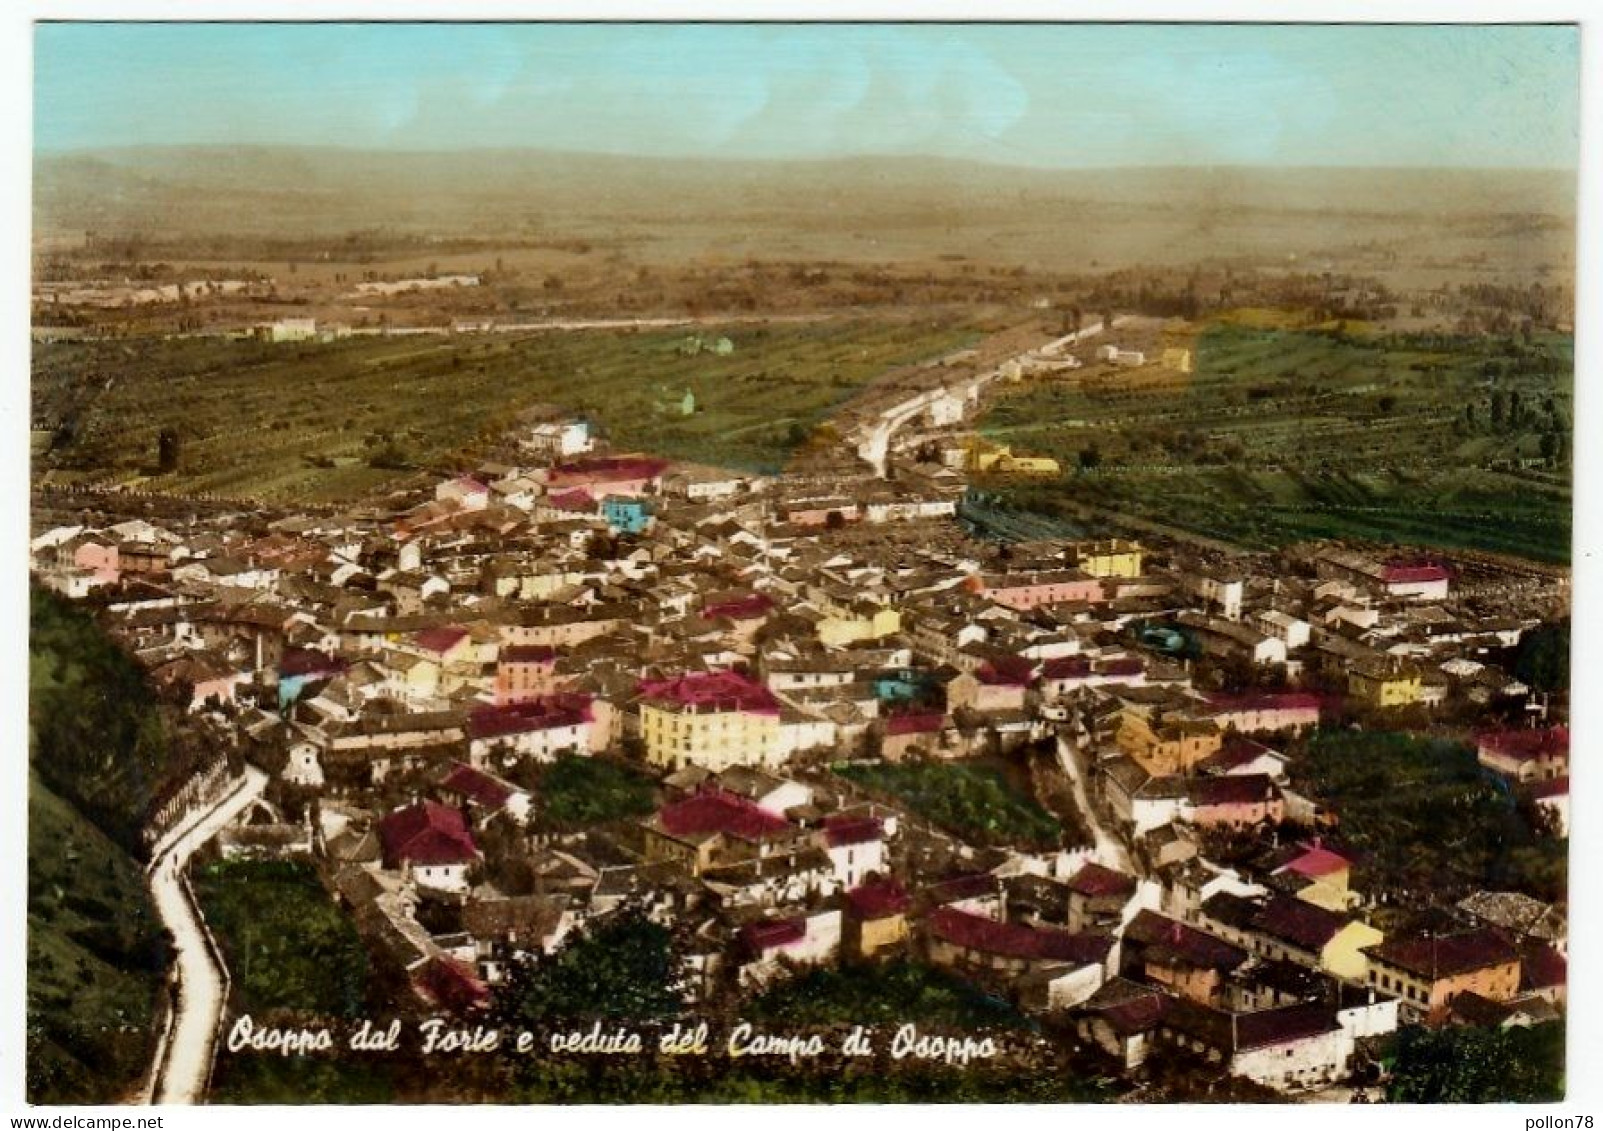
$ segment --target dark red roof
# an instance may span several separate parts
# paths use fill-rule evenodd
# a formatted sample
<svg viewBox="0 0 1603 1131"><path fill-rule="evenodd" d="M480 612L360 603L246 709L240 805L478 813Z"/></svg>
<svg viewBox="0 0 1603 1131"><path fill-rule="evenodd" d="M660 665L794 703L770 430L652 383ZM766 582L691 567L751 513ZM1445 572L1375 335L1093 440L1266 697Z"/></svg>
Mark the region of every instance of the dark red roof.
<svg viewBox="0 0 1603 1131"><path fill-rule="evenodd" d="M737 672L721 671L685 674L673 679L641 680L638 690L643 699L671 707L710 711L737 711L750 713L779 714L780 704L767 687Z"/></svg>
<svg viewBox="0 0 1603 1131"><path fill-rule="evenodd" d="M480 706L471 712L468 719L468 732L471 738L480 739L587 724L592 720L589 696L581 693L562 693L513 704Z"/></svg>
<svg viewBox="0 0 1603 1131"><path fill-rule="evenodd" d="M440 782L440 787L445 790L462 794L487 809L501 809L514 793L510 786L466 764L457 762Z"/></svg>
<svg viewBox="0 0 1603 1131"><path fill-rule="evenodd" d="M423 801L392 812L380 824L379 830L386 866L394 868L406 863L429 865L467 863L476 859L478 854L470 832L459 810L431 801Z"/></svg>
<svg viewBox="0 0 1603 1131"><path fill-rule="evenodd" d="M536 663L544 665L552 664L557 656L556 650L550 646L528 645L515 645L500 648L498 652L498 664L525 664Z"/></svg>
<svg viewBox="0 0 1603 1131"><path fill-rule="evenodd" d="M1091 662L1084 656L1064 656L1046 660L1042 667L1042 675L1044 679L1051 680L1084 678L1091 674Z"/></svg>
<svg viewBox="0 0 1603 1131"><path fill-rule="evenodd" d="M1567 961L1555 948L1530 939L1519 946L1519 953L1521 961L1521 988L1530 991L1534 991L1567 985Z"/></svg>
<svg viewBox="0 0 1603 1131"><path fill-rule="evenodd" d="M593 513L597 507L597 500L588 492L581 488L555 493L548 497L547 505L556 510L577 513Z"/></svg>
<svg viewBox="0 0 1603 1131"><path fill-rule="evenodd" d="M1448 571L1440 565L1432 563L1394 563L1383 566L1383 580L1388 584L1431 582L1450 579Z"/></svg>
<svg viewBox="0 0 1603 1131"><path fill-rule="evenodd" d="M1034 667L1031 662L1020 657L1002 656L982 664L976 673L976 677L980 682L995 686L1005 686L1028 687L1034 678Z"/></svg>
<svg viewBox="0 0 1603 1131"><path fill-rule="evenodd" d="M435 955L413 977L413 984L430 1003L454 1012L465 1012L481 1009L489 1005L490 990L466 964L446 955Z"/></svg>
<svg viewBox="0 0 1603 1131"><path fill-rule="evenodd" d="M877 817L837 816L825 818L825 836L829 847L839 847L881 840L884 834L882 822Z"/></svg>
<svg viewBox="0 0 1603 1131"><path fill-rule="evenodd" d="M560 465L553 469L550 478L551 483L602 483L656 478L668 467L668 461L643 457L589 457Z"/></svg>
<svg viewBox="0 0 1603 1131"><path fill-rule="evenodd" d="M907 713L889 716L885 723L885 733L892 736L899 735L937 733L941 731L945 724L945 715L936 713Z"/></svg>
<svg viewBox="0 0 1603 1131"><path fill-rule="evenodd" d="M722 617L737 620L748 620L763 616L774 607L774 602L768 595L759 593L737 598L722 600L706 604L703 609L704 616L710 619Z"/></svg>
<svg viewBox="0 0 1603 1131"><path fill-rule="evenodd" d="M885 918L906 912L911 902L908 893L902 884L894 878L871 880L848 892L845 897L851 911L860 919L873 920Z"/></svg>
<svg viewBox="0 0 1603 1131"><path fill-rule="evenodd" d="M976 898L994 897L998 892L998 882L995 876L989 873L978 872L959 874L934 883L925 890L932 903L946 904Z"/></svg>
<svg viewBox="0 0 1603 1131"><path fill-rule="evenodd" d="M1136 878L1089 861L1068 882L1068 886L1072 892L1092 898L1111 897L1126 897L1134 893L1136 886Z"/></svg>
<svg viewBox="0 0 1603 1131"><path fill-rule="evenodd" d="M802 940L806 934L805 918L800 917L751 923L739 929L739 939L751 952L756 954Z"/></svg>
<svg viewBox="0 0 1603 1131"><path fill-rule="evenodd" d="M1141 674L1145 669L1144 661L1138 657L1122 657L1098 662L1095 669L1097 674L1103 676L1131 676Z"/></svg>
<svg viewBox="0 0 1603 1131"><path fill-rule="evenodd" d="M1351 921L1346 917L1289 895L1277 894L1265 902L1253 920L1258 929L1274 938L1289 942L1311 952L1317 953Z"/></svg>
<svg viewBox="0 0 1603 1131"><path fill-rule="evenodd" d="M1532 799L1539 800L1567 796L1570 791L1570 780L1568 774L1559 777L1536 783L1528 788L1529 795Z"/></svg>
<svg viewBox="0 0 1603 1131"><path fill-rule="evenodd" d="M344 670L348 666L344 661L315 650L296 648L286 648L278 664L278 670L281 677L292 677L312 675L331 675Z"/></svg>
<svg viewBox="0 0 1603 1131"><path fill-rule="evenodd" d="M1246 774L1242 775L1226 775L1193 779L1188 786L1188 795L1193 804L1200 806L1242 805L1262 804L1280 798L1280 793L1272 778L1264 774Z"/></svg>
<svg viewBox="0 0 1603 1131"><path fill-rule="evenodd" d="M438 654L444 654L469 635L466 629L453 626L443 626L420 630L411 636L412 642L421 649Z"/></svg>
<svg viewBox="0 0 1603 1131"><path fill-rule="evenodd" d="M930 914L928 921L929 928L937 937L964 949L1016 958L1049 960L1086 964L1104 961L1114 941L1108 935L1074 934L1013 923L1006 923L945 906Z"/></svg>
<svg viewBox="0 0 1603 1131"><path fill-rule="evenodd" d="M1144 948L1147 955L1160 962L1180 961L1197 968L1233 970L1248 959L1247 952L1212 935L1185 924L1150 911L1142 910L1126 927L1124 938Z"/></svg>
<svg viewBox="0 0 1603 1131"><path fill-rule="evenodd" d="M664 807L658 814L658 820L664 831L673 836L695 836L716 833L724 833L748 840L767 839L793 831L793 827L788 821L735 794L719 790L708 790Z"/></svg>
<svg viewBox="0 0 1603 1131"><path fill-rule="evenodd" d="M1481 734L1478 739L1480 746L1501 756L1523 762L1567 754L1570 746L1568 727L1563 725L1540 729L1521 729L1486 732Z"/></svg>
<svg viewBox="0 0 1603 1131"><path fill-rule="evenodd" d="M1421 935L1391 938L1367 951L1370 955L1384 962L1423 977L1434 978L1460 974L1517 961L1519 953L1500 935L1489 927L1449 936Z"/></svg>

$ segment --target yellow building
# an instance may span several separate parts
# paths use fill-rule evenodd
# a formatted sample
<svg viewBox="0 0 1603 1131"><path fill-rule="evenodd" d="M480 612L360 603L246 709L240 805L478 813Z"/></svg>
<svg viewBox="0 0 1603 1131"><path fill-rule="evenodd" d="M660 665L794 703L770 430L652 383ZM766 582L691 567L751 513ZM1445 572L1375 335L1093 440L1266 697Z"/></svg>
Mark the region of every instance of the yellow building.
<svg viewBox="0 0 1603 1131"><path fill-rule="evenodd" d="M1160 722L1155 728L1143 714L1127 710L1123 715L1115 740L1120 750L1128 755L1150 774L1160 776L1183 773L1218 751L1222 745L1223 735L1212 721L1177 720Z"/></svg>
<svg viewBox="0 0 1603 1131"><path fill-rule="evenodd" d="M1136 578L1141 576L1144 550L1139 544L1118 539L1078 544L1072 548L1076 556L1076 568L1090 576L1100 578Z"/></svg>
<svg viewBox="0 0 1603 1131"><path fill-rule="evenodd" d="M717 773L734 766L777 766L783 757L780 736L780 706L768 689L735 672L694 673L670 680L647 681L641 685L640 720L647 761L666 769L678 769L693 764Z"/></svg>
<svg viewBox="0 0 1603 1131"><path fill-rule="evenodd" d="M972 471L1006 474L1056 475L1061 470L1058 462L1053 458L1018 456L1014 455L1009 447L991 444L975 437L970 443L968 450L968 466Z"/></svg>
<svg viewBox="0 0 1603 1131"><path fill-rule="evenodd" d="M1422 673L1417 667L1408 664L1379 662L1359 662L1348 669L1348 692L1371 707L1386 708L1410 706L1420 702L1422 695Z"/></svg>
<svg viewBox="0 0 1603 1131"><path fill-rule="evenodd" d="M1380 945L1385 939L1381 931L1360 920L1353 920L1336 932L1319 952L1320 968L1335 977L1362 982L1368 978L1369 960L1363 948Z"/></svg>
<svg viewBox="0 0 1603 1131"><path fill-rule="evenodd" d="M866 605L858 608L833 612L818 622L818 635L821 642L832 647L838 647L860 642L879 639L900 632L901 622L899 611L886 607Z"/></svg>

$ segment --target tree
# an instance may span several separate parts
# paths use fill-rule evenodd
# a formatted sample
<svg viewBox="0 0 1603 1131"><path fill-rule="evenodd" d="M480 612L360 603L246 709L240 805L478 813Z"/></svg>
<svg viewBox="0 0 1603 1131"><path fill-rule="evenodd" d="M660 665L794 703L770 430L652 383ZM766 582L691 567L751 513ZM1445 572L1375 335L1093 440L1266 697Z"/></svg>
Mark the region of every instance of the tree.
<svg viewBox="0 0 1603 1131"><path fill-rule="evenodd" d="M1514 666L1514 672L1517 678L1538 691L1551 692L1568 690L1570 680L1570 620L1566 618L1560 621L1541 625L1525 635L1520 644Z"/></svg>
<svg viewBox="0 0 1603 1131"><path fill-rule="evenodd" d="M515 961L493 1002L493 1016L499 1025L535 1029L559 1023L599 1019L641 1022L679 1015L684 1006L682 990L683 946L671 930L647 918L640 908L627 908L581 935L572 936L554 954Z"/></svg>
<svg viewBox="0 0 1603 1131"><path fill-rule="evenodd" d="M1095 444L1081 450L1078 456L1079 465L1083 469L1089 470L1097 468L1101 462L1101 453Z"/></svg>
<svg viewBox="0 0 1603 1131"><path fill-rule="evenodd" d="M1557 1021L1531 1027L1493 1030L1471 1027L1454 1027L1436 1030L1408 1026L1398 1032L1397 1055L1387 1096L1392 1102L1421 1103L1557 1102L1564 1097L1564 1025Z"/></svg>

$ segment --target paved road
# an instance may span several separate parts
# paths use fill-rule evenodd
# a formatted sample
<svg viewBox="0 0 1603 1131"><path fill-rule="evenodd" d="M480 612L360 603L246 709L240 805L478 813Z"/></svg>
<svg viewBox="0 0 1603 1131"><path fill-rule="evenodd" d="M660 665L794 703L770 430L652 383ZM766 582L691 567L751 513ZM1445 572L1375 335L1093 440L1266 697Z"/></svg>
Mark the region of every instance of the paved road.
<svg viewBox="0 0 1603 1131"><path fill-rule="evenodd" d="M854 444L859 457L872 464L878 477L886 478L889 453L898 429L922 413L938 390L926 389L884 410L870 431ZM1100 320L1082 329L1051 341L1009 360L1021 361L1032 356L1053 356L1065 347L1102 332L1103 324ZM971 385L977 392L1001 377L1005 361L990 370L975 377L966 377L945 389L957 391ZM1113 321L1117 327L1128 316L1116 316Z"/></svg>
<svg viewBox="0 0 1603 1131"><path fill-rule="evenodd" d="M158 913L173 936L178 981L176 1015L153 1077L153 1101L162 1104L195 1104L203 1099L211 1065L213 1043L224 1005L224 973L210 951L196 911L182 881L190 856L262 793L268 778L259 771L248 767L244 783L217 804L194 814L158 843L148 873L151 890Z"/></svg>
<svg viewBox="0 0 1603 1131"><path fill-rule="evenodd" d="M1072 782L1076 802L1093 832L1097 861L1107 867L1132 875L1137 873L1124 842L1105 827L1096 809L1090 804L1076 754L1060 735L1057 740L1059 763Z"/></svg>

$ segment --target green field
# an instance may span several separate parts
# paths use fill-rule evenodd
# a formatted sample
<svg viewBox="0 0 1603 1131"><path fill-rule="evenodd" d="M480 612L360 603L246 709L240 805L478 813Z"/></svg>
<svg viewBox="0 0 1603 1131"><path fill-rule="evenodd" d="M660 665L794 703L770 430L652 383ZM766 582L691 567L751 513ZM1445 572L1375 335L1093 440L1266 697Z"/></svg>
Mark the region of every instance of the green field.
<svg viewBox="0 0 1603 1131"><path fill-rule="evenodd" d="M1195 371L1187 375L1153 366L1118 373L1089 367L1077 381L1036 381L1010 389L981 420L981 432L1024 453L1054 455L1066 469L1064 478L1050 482L981 482L1016 507L1074 517L1081 503L1261 549L1323 536L1497 551L1551 561L1569 560L1572 490L1566 464L1571 445L1573 346L1571 338L1538 334L1531 341L1264 328L1220 324L1183 339L1194 351Z"/></svg>
<svg viewBox="0 0 1603 1131"><path fill-rule="evenodd" d="M932 762L924 763L839 765L834 772L871 790L893 795L927 820L961 838L984 844L1055 847L1061 843L1065 832L1057 819L1032 799L1018 791L997 767L969 762Z"/></svg>
<svg viewBox="0 0 1603 1131"><path fill-rule="evenodd" d="M244 496L279 502L315 502L347 499L396 479L410 466L438 468L493 440L510 428L519 409L548 402L592 415L615 448L771 473L833 409L883 372L970 345L979 336L964 326L886 320L751 326L699 331L703 342L729 337L733 353L689 352L684 330L651 332L593 331L462 337L360 338L314 345L194 339L40 345L34 351L32 385L34 421L55 430L55 441L35 467L93 481L142 481L150 489ZM182 447L177 471L157 475L158 438L164 429L176 430ZM682 414L686 392L694 394L695 412Z"/></svg>
<svg viewBox="0 0 1603 1131"><path fill-rule="evenodd" d="M352 1018L364 1015L369 981L369 957L351 919L335 905L309 864L294 862L215 861L196 872L195 891L208 925L225 955L238 1011L259 1016L277 1011L311 1014L326 1018Z"/></svg>
<svg viewBox="0 0 1603 1131"><path fill-rule="evenodd" d="M946 971L917 962L898 960L879 965L813 968L760 994L745 1005L742 1014L767 1023L797 1028L839 1025L890 1026L911 1023L951 1031L1026 1027L1026 1020L1013 1006Z"/></svg>

